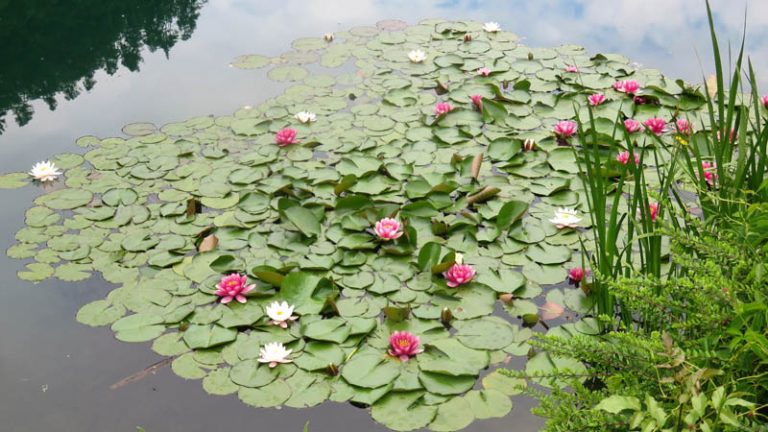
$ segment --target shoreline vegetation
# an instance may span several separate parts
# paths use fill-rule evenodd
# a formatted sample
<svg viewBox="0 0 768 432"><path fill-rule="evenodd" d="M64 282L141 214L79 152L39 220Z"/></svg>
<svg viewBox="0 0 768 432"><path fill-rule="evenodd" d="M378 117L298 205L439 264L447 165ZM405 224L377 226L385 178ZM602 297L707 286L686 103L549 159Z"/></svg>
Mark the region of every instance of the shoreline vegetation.
<svg viewBox="0 0 768 432"><path fill-rule="evenodd" d="M123 137L84 136L76 142L87 152L60 154L23 172L0 175L0 188L37 185L47 192L35 199L7 255L28 261L18 277L34 283L49 278L75 282L100 274L115 287L106 297L82 306L76 320L91 327L109 327L119 341L150 344L165 360L114 385L120 387L167 363L180 378L199 380L210 395L233 395L252 407L310 407L329 401L369 408L372 419L393 430L459 431L477 420L510 416L516 395L534 396L541 402L532 412L546 419L546 431L765 431L768 412L768 303L768 182L765 178L768 136L768 98L760 95L751 62L743 58L743 39L730 77L726 77L708 3L716 75L701 87L668 79L656 71L634 68L626 57L614 54L588 55L582 47L528 48L494 22L426 20L414 26L392 20L292 42L293 50L278 57L241 55L230 66L247 70L268 67L271 80L296 83L279 96L226 117L198 117L160 127L150 123L126 124ZM515 356L527 360L524 370L504 369ZM327 68L329 73L310 73L312 63Z"/></svg>
<svg viewBox="0 0 768 432"><path fill-rule="evenodd" d="M605 221L605 229L594 229L596 249L589 262L594 278L589 289L596 294L601 330L598 336L576 335L567 339L556 335L536 336L531 342L536 349L580 360L588 369L575 373L562 369L553 375L569 386L552 388L550 393L530 388L526 391L542 402L533 412L547 418L546 431L768 431L768 307L765 300L768 293L768 184L766 180L767 98L760 95L751 62L743 65L744 37L729 78L725 75L711 11L707 4L716 73L714 80L706 80L708 122L693 123L681 112L668 139L655 137L660 148L668 149L668 164L658 166L659 187L649 187L639 167L646 157L662 158L658 152L646 153L634 164L626 163L618 176L609 177L599 151L599 138L588 133L596 128L591 110L588 119L577 118L582 149L577 154L594 224ZM632 155L637 143L626 129L618 138ZM671 265L663 269L661 244L670 241ZM508 376L542 379L538 376L505 370ZM695 194L684 194L682 184L695 185ZM750 93L741 93L742 83L750 87Z"/></svg>

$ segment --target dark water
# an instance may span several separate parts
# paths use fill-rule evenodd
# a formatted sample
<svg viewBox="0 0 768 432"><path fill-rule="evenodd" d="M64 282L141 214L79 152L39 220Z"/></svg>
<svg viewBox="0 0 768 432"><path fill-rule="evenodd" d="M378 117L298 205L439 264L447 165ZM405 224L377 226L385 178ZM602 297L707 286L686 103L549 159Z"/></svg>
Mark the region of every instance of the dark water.
<svg viewBox="0 0 768 432"><path fill-rule="evenodd" d="M229 69L230 59L245 53L276 55L288 50L291 40L397 17L412 23L425 18L469 19L500 22L503 28L525 37L524 43L533 46L553 46L566 43L585 45L590 52L620 52L645 66L694 82L711 73L703 2L692 0L497 1L329 0L319 1L215 0L205 3L193 0L0 0L0 101L4 130L0 138L0 172L22 171L58 152L80 150L72 142L81 135L118 136L122 125L142 120L162 124L204 114L225 115L244 105L255 105L283 89L265 79L263 72ZM99 278L76 284L49 281L36 285L15 278L23 262L0 256L0 263L4 283L0 289L0 432L97 431L133 431L141 425L149 432L238 431L299 431L309 419L312 432L385 430L371 421L367 412L348 405L330 404L310 409L255 410L230 397L208 396L197 381L184 381L167 369L115 391L108 386L160 359L146 345L117 342L108 328L91 329L73 321L79 306L102 297L112 288ZM722 41L739 40L746 5L750 53L764 53L768 47L768 1L712 0ZM38 191L31 188L2 192L0 250L12 245L14 233L23 226L23 214ZM511 415L504 419L474 423L468 431L535 431L542 422L529 414L529 403L518 399ZM768 57L753 58L759 76L768 77Z"/></svg>

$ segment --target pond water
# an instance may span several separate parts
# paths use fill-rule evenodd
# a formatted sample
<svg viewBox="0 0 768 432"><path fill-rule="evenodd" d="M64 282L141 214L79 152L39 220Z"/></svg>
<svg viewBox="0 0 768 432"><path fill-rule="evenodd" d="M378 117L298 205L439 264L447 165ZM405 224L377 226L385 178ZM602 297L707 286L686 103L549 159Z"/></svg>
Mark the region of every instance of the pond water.
<svg viewBox="0 0 768 432"><path fill-rule="evenodd" d="M23 3L0 5L0 56L5 64L0 72L0 111L9 108L0 142L0 172L23 171L56 153L79 150L73 143L80 135L119 136L123 124L144 121L162 124L202 115L226 115L245 105L256 105L285 88L266 79L263 71L236 70L227 66L232 59L247 52L274 56L287 50L292 40L398 17L412 24L426 18L493 20L524 38L526 45L548 47L568 43L583 45L590 52L620 52L642 65L691 82L701 81L702 72L695 51L703 59L710 58L703 6L691 1L469 1L416 2L398 1L328 1L322 2L282 1L277 11L273 2L236 0L200 3L189 0L174 0L145 6L126 6L120 1L81 2L79 8L66 10ZM142 380L111 391L109 386L161 359L144 345L118 342L107 328L90 328L74 322L75 313L84 304L104 297L114 286L97 277L76 284L50 280L35 285L16 278L24 263L0 256L0 271L5 280L0 295L0 431L133 431L137 425L149 431L242 430L300 430L309 419L312 431L351 430L387 430L372 421L369 414L348 404L327 403L311 409L256 410L238 402L234 396L217 397L206 394L198 382L181 380L166 367ZM721 40L739 40L744 8L748 6L749 52L766 52L768 7L764 2L713 1ZM14 233L23 226L24 213L39 190L27 188L2 192L6 204L1 209L0 246L4 249L14 243ZM466 431L536 430L542 422L529 413L531 402L517 397L512 413L507 418L475 422ZM755 58L757 72L768 70L768 58ZM705 76L712 72L704 60Z"/></svg>

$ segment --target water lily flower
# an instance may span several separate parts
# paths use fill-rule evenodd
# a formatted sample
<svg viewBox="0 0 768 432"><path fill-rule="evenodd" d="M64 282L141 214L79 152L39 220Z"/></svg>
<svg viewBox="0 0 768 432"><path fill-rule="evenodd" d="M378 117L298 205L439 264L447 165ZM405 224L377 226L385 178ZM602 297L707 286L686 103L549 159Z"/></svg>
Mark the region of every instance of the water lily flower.
<svg viewBox="0 0 768 432"><path fill-rule="evenodd" d="M293 129L289 128L284 128L277 132L275 136L275 141L278 146L283 147L292 144L298 143L298 140L296 139L297 131Z"/></svg>
<svg viewBox="0 0 768 432"><path fill-rule="evenodd" d="M434 108L434 112L436 116L441 116L446 114L452 111L454 108L450 103L444 102L440 102L436 104Z"/></svg>
<svg viewBox="0 0 768 432"><path fill-rule="evenodd" d="M381 239L387 241L396 239L402 236L403 232L401 229L401 225L396 219L390 218L384 218L376 222L374 229L377 236Z"/></svg>
<svg viewBox="0 0 768 432"><path fill-rule="evenodd" d="M717 167L716 163L706 161L702 161L702 168L704 172L704 178L706 182L709 186L714 186L714 182L717 177L717 173L715 171Z"/></svg>
<svg viewBox="0 0 768 432"><path fill-rule="evenodd" d="M677 119L675 123L678 133L689 135L693 132L692 127L690 123L687 119Z"/></svg>
<svg viewBox="0 0 768 432"><path fill-rule="evenodd" d="M577 73L579 72L578 68L574 65L566 65L565 70L565 72L570 73Z"/></svg>
<svg viewBox="0 0 768 432"><path fill-rule="evenodd" d="M651 202L650 204L649 202L649 214L651 218L652 221L655 222L658 214L659 208L659 204L655 202Z"/></svg>
<svg viewBox="0 0 768 432"><path fill-rule="evenodd" d="M251 291L255 288L255 285L247 285L247 276L235 273L229 275L223 276L220 281L216 286L217 290L215 294L221 298L221 303L226 304L230 302L234 299L241 303L246 303L247 299L244 295Z"/></svg>
<svg viewBox="0 0 768 432"><path fill-rule="evenodd" d="M603 93L596 93L589 96L588 97L588 101L591 106L597 106L605 102L606 99Z"/></svg>
<svg viewBox="0 0 768 432"><path fill-rule="evenodd" d="M294 117L300 122L303 123L308 123L315 122L317 118L315 113L306 111L303 111L296 113Z"/></svg>
<svg viewBox="0 0 768 432"><path fill-rule="evenodd" d="M588 271L581 267L574 267L569 270L568 275L568 281L569 285L573 285L578 288L584 277L588 275Z"/></svg>
<svg viewBox="0 0 768 432"><path fill-rule="evenodd" d="M463 264L464 257L463 256L461 253L456 252L455 254L454 252L454 263L459 264Z"/></svg>
<svg viewBox="0 0 768 432"><path fill-rule="evenodd" d="M554 217L548 221L555 224L558 229L567 228L576 228L581 219L575 209L563 208L558 208L554 213Z"/></svg>
<svg viewBox="0 0 768 432"><path fill-rule="evenodd" d="M624 120L624 125L627 132L631 134L634 133L638 132L642 130L642 126L640 122L636 120L632 119L628 119Z"/></svg>
<svg viewBox="0 0 768 432"><path fill-rule="evenodd" d="M554 128L554 132L557 137L563 139L569 138L576 133L577 129L577 124L573 121L567 120L557 122Z"/></svg>
<svg viewBox="0 0 768 432"><path fill-rule="evenodd" d="M640 90L640 86L638 82L634 80L625 80L623 86L623 91L628 94L633 95L637 94Z"/></svg>
<svg viewBox="0 0 768 432"><path fill-rule="evenodd" d="M491 71L492 70L486 67L482 67L478 69L477 72L478 75L486 77L490 75Z"/></svg>
<svg viewBox="0 0 768 432"><path fill-rule="evenodd" d="M493 33L501 31L501 29L500 25L496 22L487 22L483 24L483 29L487 32Z"/></svg>
<svg viewBox="0 0 768 432"><path fill-rule="evenodd" d="M768 95L766 95L761 98L761 101L764 106L764 107L768 108Z"/></svg>
<svg viewBox="0 0 768 432"><path fill-rule="evenodd" d="M265 307L265 311L270 319L270 324L279 326L283 328L287 328L290 321L295 321L299 317L292 314L295 307L284 301L280 302L275 301Z"/></svg>
<svg viewBox="0 0 768 432"><path fill-rule="evenodd" d="M536 145L536 143L534 139L530 138L526 138L523 143L523 149L525 152L529 152L534 150Z"/></svg>
<svg viewBox="0 0 768 432"><path fill-rule="evenodd" d="M454 288L471 281L475 277L476 272L472 266L467 264L462 264L457 261L454 265L449 268L443 275L445 277L448 286ZM457 258L461 257L457 253Z"/></svg>
<svg viewBox="0 0 768 432"><path fill-rule="evenodd" d="M738 135L734 129L731 129L729 132L729 142L732 143L738 138ZM717 136L718 142L721 138L721 133L719 129L717 132Z"/></svg>
<svg viewBox="0 0 768 432"><path fill-rule="evenodd" d="M58 176L62 174L58 169L53 162L47 161L43 161L33 165L31 169L28 174L38 181L43 182L54 181Z"/></svg>
<svg viewBox="0 0 768 432"><path fill-rule="evenodd" d="M335 36L333 32L328 32L330 33L325 33L323 37L324 37L324 40L328 42L332 42L335 38Z"/></svg>
<svg viewBox="0 0 768 432"><path fill-rule="evenodd" d="M470 97L472 102L474 106L478 111L482 112L483 108L482 97L481 95L473 95L471 96Z"/></svg>
<svg viewBox="0 0 768 432"><path fill-rule="evenodd" d="M261 363L268 363L269 367L273 368L279 364L290 363L293 361L288 358L292 351L285 348L285 347L282 343L272 342L264 345L260 350L260 357L256 360Z"/></svg>
<svg viewBox="0 0 768 432"><path fill-rule="evenodd" d="M626 165L629 161L630 157L630 153L627 151L623 151L617 155L616 160L623 165ZM633 153L635 165L639 165L640 161L640 158L638 154Z"/></svg>
<svg viewBox="0 0 768 432"><path fill-rule="evenodd" d="M613 85L614 90L625 93L629 95L634 95L638 93L640 89L640 86L638 82L634 80L618 80Z"/></svg>
<svg viewBox="0 0 768 432"><path fill-rule="evenodd" d="M411 358L424 351L420 346L420 341L419 337L407 331L394 331L389 338L390 348L387 354L398 358L402 361L407 361Z"/></svg>
<svg viewBox="0 0 768 432"><path fill-rule="evenodd" d="M656 135L661 135L665 132L666 123L664 119L656 117L652 117L643 122L643 125L649 130Z"/></svg>
<svg viewBox="0 0 768 432"><path fill-rule="evenodd" d="M426 60L427 56L425 52L417 49L418 50L413 50L408 53L408 57L412 63L420 63Z"/></svg>

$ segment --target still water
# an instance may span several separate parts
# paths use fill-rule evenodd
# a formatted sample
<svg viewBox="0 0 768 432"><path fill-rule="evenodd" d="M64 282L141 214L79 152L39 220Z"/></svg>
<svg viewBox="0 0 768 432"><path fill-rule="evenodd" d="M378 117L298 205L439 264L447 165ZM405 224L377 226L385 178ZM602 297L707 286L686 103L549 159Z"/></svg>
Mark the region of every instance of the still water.
<svg viewBox="0 0 768 432"><path fill-rule="evenodd" d="M661 69L668 76L695 82L712 73L703 3L696 0L589 0L509 1L449 0L436 1L370 0L280 1L248 0L62 1L0 0L0 172L25 171L35 162L65 151L80 151L73 141L81 135L114 136L127 123L146 121L161 124L201 115L227 115L243 105L255 105L282 92L282 87L267 80L263 71L244 71L227 67L235 56L250 53L277 55L288 50L292 40L389 19L401 19L413 24L424 18L467 19L499 22L503 28L524 37L523 43L532 46L583 45L591 52L619 52L646 67ZM234 397L207 396L198 382L184 381L166 368L142 380L113 391L109 385L160 360L146 345L117 342L108 328L93 329L76 323L73 316L82 304L104 297L111 287L98 277L77 284L49 281L35 285L16 279L23 262L1 256L0 266L3 281L0 296L0 432L95 431L135 431L137 426L156 432L300 430L308 419L311 431L381 431L366 412L348 405L328 404L309 409L256 410L241 403ZM738 43L747 7L748 53L764 53L768 47L768 1L712 0L721 41ZM0 249L13 245L15 232L23 226L24 211L39 191L29 188L2 192ZM528 413L531 403L520 398L508 418L472 423L468 431L534 431L542 422ZM768 77L768 57L753 58L759 76Z"/></svg>

